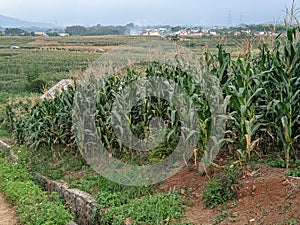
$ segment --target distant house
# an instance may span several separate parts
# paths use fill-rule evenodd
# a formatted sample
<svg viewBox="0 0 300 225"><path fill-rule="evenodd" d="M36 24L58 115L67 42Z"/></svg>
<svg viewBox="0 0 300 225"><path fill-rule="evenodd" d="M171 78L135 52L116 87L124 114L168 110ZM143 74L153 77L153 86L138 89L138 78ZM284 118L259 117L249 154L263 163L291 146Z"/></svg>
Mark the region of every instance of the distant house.
<svg viewBox="0 0 300 225"><path fill-rule="evenodd" d="M249 33L251 33L251 30L249 29L245 30L242 30L241 33L251 34Z"/></svg>
<svg viewBox="0 0 300 225"><path fill-rule="evenodd" d="M37 36L49 36L43 32L41 32L37 31L39 32L34 32L34 35Z"/></svg>
<svg viewBox="0 0 300 225"><path fill-rule="evenodd" d="M189 35L191 33L189 29L184 29L180 31L180 35Z"/></svg>
<svg viewBox="0 0 300 225"><path fill-rule="evenodd" d="M191 33L191 36L203 36L203 33L201 32L197 33Z"/></svg>
<svg viewBox="0 0 300 225"><path fill-rule="evenodd" d="M141 35L146 36L160 36L160 34L158 30L154 30L146 29L146 31Z"/></svg>
<svg viewBox="0 0 300 225"><path fill-rule="evenodd" d="M59 33L58 36L63 37L68 37L70 35L67 33Z"/></svg>
<svg viewBox="0 0 300 225"><path fill-rule="evenodd" d="M157 31L152 31L148 34L151 36L159 36L161 34Z"/></svg>
<svg viewBox="0 0 300 225"><path fill-rule="evenodd" d="M265 32L263 31L258 31L260 32L256 32L256 35L260 36L265 35Z"/></svg>

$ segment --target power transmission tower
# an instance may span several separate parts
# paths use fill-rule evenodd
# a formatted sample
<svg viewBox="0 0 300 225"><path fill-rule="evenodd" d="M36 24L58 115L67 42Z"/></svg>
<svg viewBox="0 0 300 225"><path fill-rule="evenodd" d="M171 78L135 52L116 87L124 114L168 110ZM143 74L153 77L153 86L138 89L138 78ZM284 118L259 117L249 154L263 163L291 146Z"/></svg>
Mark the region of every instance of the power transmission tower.
<svg viewBox="0 0 300 225"><path fill-rule="evenodd" d="M231 27L232 25L232 14L230 10L229 12L228 23L228 27Z"/></svg>
<svg viewBox="0 0 300 225"><path fill-rule="evenodd" d="M241 11L240 15L239 24L242 25L243 23L243 15Z"/></svg>

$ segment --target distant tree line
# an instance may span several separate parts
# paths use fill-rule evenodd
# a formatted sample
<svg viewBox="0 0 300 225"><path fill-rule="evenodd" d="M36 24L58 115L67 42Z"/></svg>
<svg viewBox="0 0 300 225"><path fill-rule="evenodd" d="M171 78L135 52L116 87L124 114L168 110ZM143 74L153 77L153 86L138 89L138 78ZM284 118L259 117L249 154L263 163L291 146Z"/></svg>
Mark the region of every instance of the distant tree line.
<svg viewBox="0 0 300 225"><path fill-rule="evenodd" d="M6 28L4 31L4 35L9 36L30 36L30 32L28 32L22 29L18 28Z"/></svg>
<svg viewBox="0 0 300 225"><path fill-rule="evenodd" d="M153 29L164 28L172 32L177 32L181 30L195 30L199 32L203 31L203 27L194 27L174 26L172 27L168 25L156 26L137 26L132 23L122 26L104 26L99 24L94 26L88 27L83 26L79 25L71 26L66 27L65 30L57 29L44 31L49 36L57 36L61 33L65 32L72 36L91 36L114 35L124 35L131 34L133 30ZM243 30L249 30L253 33L264 31L265 32L284 32L286 29L285 25L280 24L276 25L272 24L240 24L240 25L229 27L217 27L212 29L218 33L224 34L236 32ZM0 31L0 35L13 36L35 36L33 29L9 28L2 28L2 34Z"/></svg>
<svg viewBox="0 0 300 225"><path fill-rule="evenodd" d="M273 25L275 24L241 24L236 26L231 27L227 27L217 28L213 29L215 30L219 33L226 33L239 31L244 30L251 30L252 33L260 32L264 31L265 32L276 32L278 33L287 31L285 25L281 24Z"/></svg>
<svg viewBox="0 0 300 225"><path fill-rule="evenodd" d="M4 35L7 36L36 36L35 32L31 31L27 31L23 29L19 28L6 28L3 32ZM44 33L48 35L49 36L57 36L59 35L59 31L47 30L48 31Z"/></svg>
<svg viewBox="0 0 300 225"><path fill-rule="evenodd" d="M121 35L130 34L130 28L131 30L133 26L134 28L134 24L130 23L125 26L103 26L99 24L95 26L89 27L79 26L81 25L70 26L66 27L65 32L73 36L88 36L107 35Z"/></svg>

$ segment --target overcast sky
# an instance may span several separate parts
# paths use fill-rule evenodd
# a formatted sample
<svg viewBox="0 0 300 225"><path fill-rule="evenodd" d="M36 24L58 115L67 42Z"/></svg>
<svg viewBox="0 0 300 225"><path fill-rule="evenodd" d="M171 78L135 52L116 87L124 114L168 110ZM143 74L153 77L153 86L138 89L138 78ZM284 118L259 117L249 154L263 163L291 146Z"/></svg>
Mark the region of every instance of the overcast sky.
<svg viewBox="0 0 300 225"><path fill-rule="evenodd" d="M131 22L142 25L166 24L175 25L230 25L240 24L240 22L247 23L262 23L283 20L285 7L291 4L292 0L0 0L0 14L35 22L47 22L59 25L73 25L77 24L84 25L93 25L97 24L108 25L124 25ZM296 0L296 4L300 7L300 0Z"/></svg>

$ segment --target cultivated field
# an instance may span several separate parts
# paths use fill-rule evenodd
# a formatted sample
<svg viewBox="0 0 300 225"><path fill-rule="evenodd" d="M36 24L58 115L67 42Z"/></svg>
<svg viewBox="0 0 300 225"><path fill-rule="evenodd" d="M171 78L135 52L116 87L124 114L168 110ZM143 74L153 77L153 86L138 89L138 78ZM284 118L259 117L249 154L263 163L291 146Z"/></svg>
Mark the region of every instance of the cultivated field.
<svg viewBox="0 0 300 225"><path fill-rule="evenodd" d="M199 164L202 159L210 159L207 150L214 121L209 100L203 87L190 76L189 71L183 68L152 62L129 68L110 78L103 81L101 88L97 90L95 122L100 139L111 155L128 164L142 166L160 162L170 156L179 142L181 129L185 129L177 109L168 102L157 97L148 97L143 101L138 101L128 116L131 131L142 140L152 135L147 128L152 118L161 117L167 126L167 134L152 151L139 153L123 145L117 138L111 123L112 115L120 116L112 107L115 100L120 98L119 91L139 78L156 76L170 79L178 84L191 98L196 109L197 122L200 128L200 132L189 131L188 137L197 136L198 140L193 157L178 174L161 183L144 187L133 187L121 185L105 179L93 171L80 154L72 126L72 112L76 87L70 87L54 99L42 100L38 98L44 91L62 79L79 79L91 63L103 54L121 45L133 43L138 40L162 40L162 37L118 36L88 37L0 37L0 139L14 142L13 149L19 158L22 169L30 172L36 171L54 179L61 179L68 182L70 186L90 193L96 198L99 210L94 214L94 223L106 224L300 224L300 185L299 181L300 173L300 45L298 28L290 28L281 37L269 36L259 37L251 35L241 37L231 36L190 36L180 37L175 43L186 47L197 54L207 73L208 79L216 80L220 88L218 94L224 98L223 110L219 118L226 118L224 136L220 142L221 150L212 164L203 170L199 170ZM5 159L1 159L4 166L0 167L0 179L6 174L2 170L13 169ZM8 182L0 186L8 199L15 194L6 190L12 183ZM20 47L20 49L10 50L11 45ZM24 218L24 212L19 210L20 218ZM62 218L69 218L69 214L62 214ZM172 42L172 37L166 37L168 41ZM8 181L14 178L7 175ZM174 97L170 91L170 100ZM36 212L32 211L32 218ZM120 130L122 134L127 132Z"/></svg>

